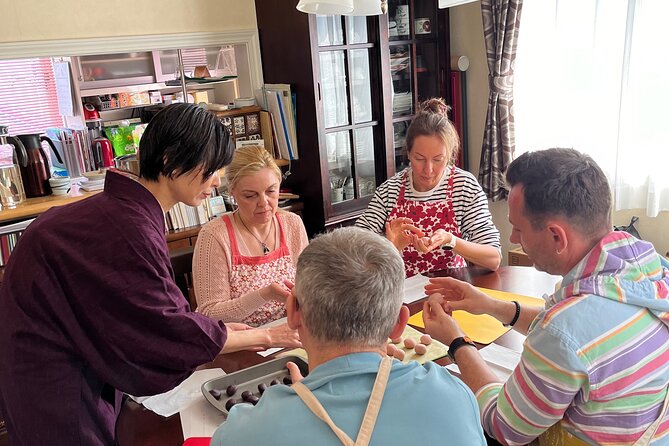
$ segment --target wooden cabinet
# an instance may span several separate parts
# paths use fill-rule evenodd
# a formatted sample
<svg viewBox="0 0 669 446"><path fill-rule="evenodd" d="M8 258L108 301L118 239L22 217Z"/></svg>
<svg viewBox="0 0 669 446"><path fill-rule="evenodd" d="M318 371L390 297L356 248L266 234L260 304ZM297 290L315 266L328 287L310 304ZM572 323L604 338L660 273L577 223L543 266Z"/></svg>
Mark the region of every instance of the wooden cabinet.
<svg viewBox="0 0 669 446"><path fill-rule="evenodd" d="M412 119L417 101L432 96L447 96L447 27L436 25L437 31L415 36L413 23L408 23L408 36L389 36L389 19L388 15L367 17L321 16L301 13L295 9L295 2L291 0L256 0L256 11L263 64L263 76L266 83L288 83L296 94L297 134L300 158L291 163L291 174L284 183L300 194L305 203L304 220L310 236L332 226L350 223L364 211L378 185L395 173L400 153L396 153L396 126L403 128ZM447 11L438 11L436 0L410 2L405 1L408 22L414 17L433 17L434 24L447 23ZM406 60L399 60L400 47L406 52ZM398 9L394 2L388 2L392 11ZM396 68L404 64L402 71Z"/></svg>
<svg viewBox="0 0 669 446"><path fill-rule="evenodd" d="M387 121L392 125L387 131L392 137L388 144L392 149L393 159L387 162L394 164L396 172L402 170L409 165L403 149L407 129L416 111L419 102L434 97L444 97L449 103L450 95L448 88L450 51L448 43L449 39L448 10L438 10L436 1L414 0L388 0L388 14L381 19L387 23L388 31L390 86L392 108L389 108Z"/></svg>

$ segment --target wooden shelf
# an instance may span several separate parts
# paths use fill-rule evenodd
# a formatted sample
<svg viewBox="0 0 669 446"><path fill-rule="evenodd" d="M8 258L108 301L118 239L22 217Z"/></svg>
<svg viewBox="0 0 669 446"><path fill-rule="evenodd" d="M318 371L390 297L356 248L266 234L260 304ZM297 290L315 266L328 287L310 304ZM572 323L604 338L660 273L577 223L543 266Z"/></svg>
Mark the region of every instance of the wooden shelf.
<svg viewBox="0 0 669 446"><path fill-rule="evenodd" d="M82 195L76 197L48 195L44 197L30 198L13 209L2 209L0 212L0 224L12 221L36 216L55 206L60 206L76 202L94 195L100 191L88 192L82 191Z"/></svg>
<svg viewBox="0 0 669 446"><path fill-rule="evenodd" d="M218 117L226 117L230 116L230 117L247 114L252 113L260 112L262 107L256 105L250 106L237 108L221 111L212 111Z"/></svg>
<svg viewBox="0 0 669 446"><path fill-rule="evenodd" d="M158 91L169 93L167 90L172 90L175 92L181 91L181 85L166 85L165 82L158 82L156 83L152 83L111 87L88 88L82 87L81 90L81 95L82 99L86 97L102 96L110 94L143 92L145 91L160 90ZM233 78L209 83L187 83L186 87L188 91L195 90L203 90L213 88L214 85L224 83L233 82L237 80L237 78Z"/></svg>

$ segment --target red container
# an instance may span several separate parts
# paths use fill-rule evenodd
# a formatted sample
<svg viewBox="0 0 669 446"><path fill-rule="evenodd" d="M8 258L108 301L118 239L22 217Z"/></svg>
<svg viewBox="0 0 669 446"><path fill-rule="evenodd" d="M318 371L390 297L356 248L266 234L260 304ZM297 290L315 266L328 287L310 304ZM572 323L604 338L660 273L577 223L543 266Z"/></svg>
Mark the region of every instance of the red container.
<svg viewBox="0 0 669 446"><path fill-rule="evenodd" d="M114 167L114 159L113 148L111 142L106 138L101 136L94 139L92 143L92 149L96 166L99 169L103 168Z"/></svg>

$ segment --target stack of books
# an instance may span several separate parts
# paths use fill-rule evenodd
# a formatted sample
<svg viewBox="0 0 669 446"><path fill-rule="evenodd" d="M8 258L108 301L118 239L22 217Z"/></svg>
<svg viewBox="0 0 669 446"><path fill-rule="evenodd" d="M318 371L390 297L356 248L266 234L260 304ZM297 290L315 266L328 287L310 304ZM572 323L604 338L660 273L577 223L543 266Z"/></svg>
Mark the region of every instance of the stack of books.
<svg viewBox="0 0 669 446"><path fill-rule="evenodd" d="M182 203L178 203L166 213L166 221L169 230L178 230L205 224L214 218L224 213L227 209L222 195L217 195L211 197L200 205L196 207L189 206Z"/></svg>

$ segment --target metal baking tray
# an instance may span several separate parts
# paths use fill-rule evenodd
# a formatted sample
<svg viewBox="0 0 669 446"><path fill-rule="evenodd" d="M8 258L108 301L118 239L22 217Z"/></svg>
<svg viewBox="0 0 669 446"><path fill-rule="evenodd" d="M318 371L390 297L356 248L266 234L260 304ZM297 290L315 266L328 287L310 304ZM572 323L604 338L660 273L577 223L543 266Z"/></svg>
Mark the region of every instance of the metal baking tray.
<svg viewBox="0 0 669 446"><path fill-rule="evenodd" d="M259 397L261 396L258 386L263 382L268 388L273 380L277 380L282 384L285 377L291 377L285 363L293 361L298 366L303 376L307 376L308 372L308 365L306 361L298 356L285 356L217 378L208 381L202 384L201 389L206 400L227 417L228 411L225 406L229 399L234 398L239 403L251 404L242 400L241 394L245 391L250 391L254 396ZM229 385L233 385L237 388L234 395L228 396L226 392ZM213 393L220 392L220 398L215 398Z"/></svg>

